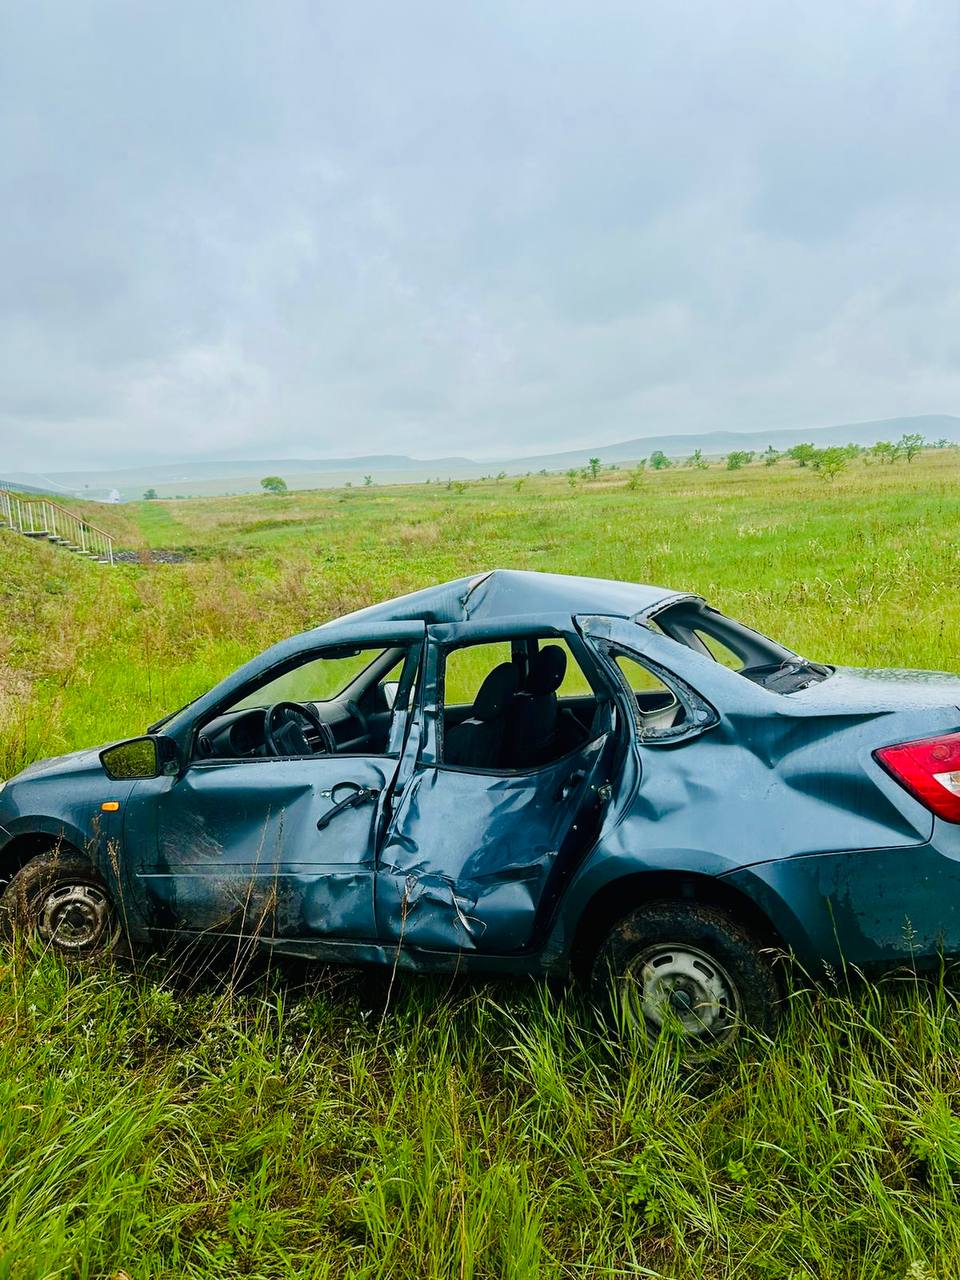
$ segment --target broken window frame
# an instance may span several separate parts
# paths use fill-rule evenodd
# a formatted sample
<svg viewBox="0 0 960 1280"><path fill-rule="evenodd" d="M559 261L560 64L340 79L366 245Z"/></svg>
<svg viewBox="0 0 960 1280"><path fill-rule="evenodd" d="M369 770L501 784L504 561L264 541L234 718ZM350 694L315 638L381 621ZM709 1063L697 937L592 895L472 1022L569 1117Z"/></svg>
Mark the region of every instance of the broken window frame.
<svg viewBox="0 0 960 1280"><path fill-rule="evenodd" d="M715 707L686 680L644 650L645 645L657 649L676 647L681 654L689 646L648 626L642 617L634 620L602 615L581 615L574 619L589 648L595 651L603 669L607 671L617 692L617 701L625 715L626 723L634 728L633 737L644 745L665 746L683 742L698 736L719 723L720 717ZM620 653L637 662L663 683L684 707L685 722L665 730L644 729L633 689L615 661L614 653Z"/></svg>
<svg viewBox="0 0 960 1280"><path fill-rule="evenodd" d="M597 639L597 647L615 673L622 692L628 701L629 721L634 724L636 738L646 745L654 745L681 742L697 736L719 719L713 708L693 689L673 673L623 642ZM616 661L617 656L622 656L636 663L660 681L675 698L683 710L683 719L677 725L661 728L644 726L642 710L637 702L635 692Z"/></svg>

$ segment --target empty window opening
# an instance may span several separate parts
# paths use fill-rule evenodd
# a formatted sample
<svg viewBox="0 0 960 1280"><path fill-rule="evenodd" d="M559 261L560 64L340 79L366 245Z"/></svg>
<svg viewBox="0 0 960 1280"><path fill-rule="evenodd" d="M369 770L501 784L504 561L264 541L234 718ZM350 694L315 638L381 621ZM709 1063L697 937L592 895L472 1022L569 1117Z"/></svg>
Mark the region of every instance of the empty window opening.
<svg viewBox="0 0 960 1280"><path fill-rule="evenodd" d="M622 676L634 695L638 725L641 732L653 735L677 728L686 722L686 710L673 690L666 685L663 680L631 654L613 651L612 655Z"/></svg>
<svg viewBox="0 0 960 1280"><path fill-rule="evenodd" d="M196 754L200 758L233 759L268 757L294 758L319 754L384 755L398 752L406 715L413 701L420 647L381 647L340 647L309 656L277 674L263 678L261 683L204 725L197 739Z"/></svg>
<svg viewBox="0 0 960 1280"><path fill-rule="evenodd" d="M445 656L442 760L445 764L496 771L521 771L537 768L559 758L591 739L598 712L598 696L566 641L552 637L522 637L509 642L483 643L452 649Z"/></svg>

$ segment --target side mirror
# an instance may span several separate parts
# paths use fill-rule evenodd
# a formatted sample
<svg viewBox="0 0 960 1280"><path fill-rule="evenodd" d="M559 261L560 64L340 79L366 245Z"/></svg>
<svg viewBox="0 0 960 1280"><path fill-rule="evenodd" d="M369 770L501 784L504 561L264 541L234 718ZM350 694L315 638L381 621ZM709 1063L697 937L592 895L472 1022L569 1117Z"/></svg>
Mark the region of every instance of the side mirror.
<svg viewBox="0 0 960 1280"><path fill-rule="evenodd" d="M388 710L393 710L395 706L399 685L399 681L385 681L382 686L383 694Z"/></svg>
<svg viewBox="0 0 960 1280"><path fill-rule="evenodd" d="M107 775L114 780L137 780L169 775L175 776L179 771L179 762L176 747L171 739L157 735L148 735L119 743L105 749L100 754L100 761Z"/></svg>

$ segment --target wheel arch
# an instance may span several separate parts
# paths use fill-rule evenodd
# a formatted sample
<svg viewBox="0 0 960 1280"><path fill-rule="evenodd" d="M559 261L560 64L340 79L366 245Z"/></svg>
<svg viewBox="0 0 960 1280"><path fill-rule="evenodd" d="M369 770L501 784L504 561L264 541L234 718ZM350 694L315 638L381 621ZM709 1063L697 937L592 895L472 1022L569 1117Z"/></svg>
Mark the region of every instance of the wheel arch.
<svg viewBox="0 0 960 1280"><path fill-rule="evenodd" d="M63 851L71 855L80 857L92 862L78 842L61 830L55 833L41 830L32 830L19 833L3 845L0 851L0 885L9 881L14 874L35 857L48 853Z"/></svg>
<svg viewBox="0 0 960 1280"><path fill-rule="evenodd" d="M614 878L599 888L591 898L577 921L570 951L571 970L580 979L589 974L593 961L607 933L618 921L643 904L663 899L698 902L724 911L746 928L764 946L785 953L788 949L786 942L766 912L747 894L716 876L680 870L645 870Z"/></svg>

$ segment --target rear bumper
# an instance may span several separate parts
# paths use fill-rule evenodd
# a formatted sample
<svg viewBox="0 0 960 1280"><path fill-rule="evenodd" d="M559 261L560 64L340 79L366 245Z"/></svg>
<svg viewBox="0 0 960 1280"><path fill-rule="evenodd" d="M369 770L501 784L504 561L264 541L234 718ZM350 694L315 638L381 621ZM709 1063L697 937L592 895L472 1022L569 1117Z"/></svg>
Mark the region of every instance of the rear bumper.
<svg viewBox="0 0 960 1280"><path fill-rule="evenodd" d="M846 965L877 973L906 964L927 965L942 956L960 958L960 827L937 821L930 842L902 847L801 856L748 867L725 875L722 879L744 892L763 910L811 978Z"/></svg>

